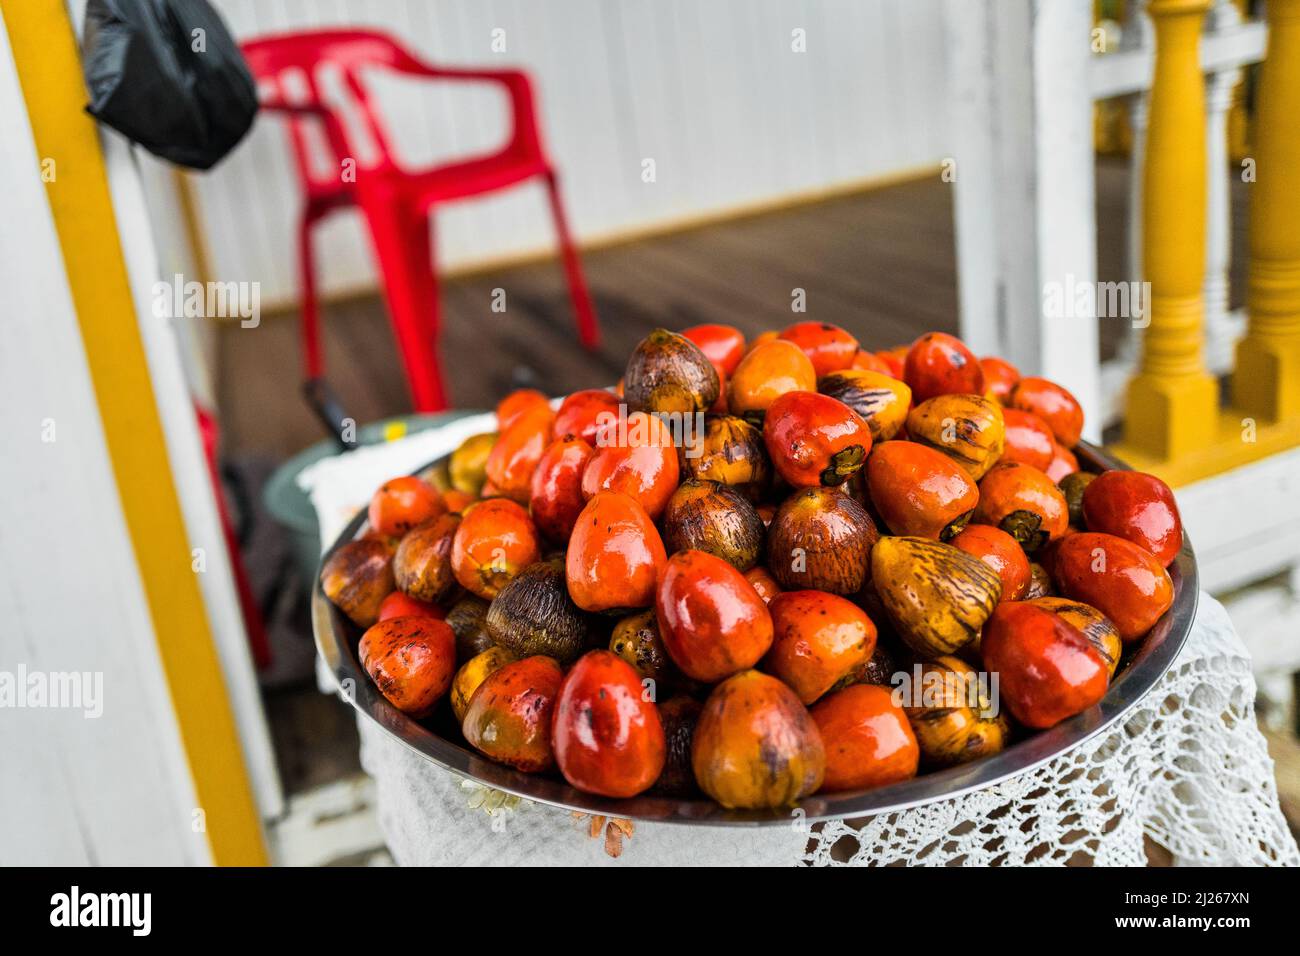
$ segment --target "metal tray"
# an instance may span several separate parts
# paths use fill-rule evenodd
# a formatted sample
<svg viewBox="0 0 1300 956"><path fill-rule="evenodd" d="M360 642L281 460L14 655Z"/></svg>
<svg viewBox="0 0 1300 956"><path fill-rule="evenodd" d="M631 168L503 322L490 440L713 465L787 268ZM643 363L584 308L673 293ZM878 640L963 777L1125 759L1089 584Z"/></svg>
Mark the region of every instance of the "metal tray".
<svg viewBox="0 0 1300 956"><path fill-rule="evenodd" d="M721 826L789 825L796 807L807 821L868 816L913 807L984 788L1033 769L1107 729L1122 718L1166 673L1187 639L1197 607L1198 581L1194 552L1185 534L1183 547L1169 570L1174 584L1174 602L1137 649L1128 655L1101 703L1052 728L1016 742L997 755L977 762L919 776L911 780L871 790L809 796L794 807L756 811L728 811L707 798L679 799L646 794L623 800L595 796L572 788L560 777L525 774L483 758L464 742L445 702L432 717L418 722L399 711L383 697L359 663L356 650L362 632L327 600L317 578L312 594L312 619L317 648L350 702L364 718L372 721L403 745L442 768L492 788L568 810L656 822ZM1126 465L1085 442L1075 452L1085 470L1127 469ZM364 509L348 525L326 555L361 533L366 517Z"/></svg>

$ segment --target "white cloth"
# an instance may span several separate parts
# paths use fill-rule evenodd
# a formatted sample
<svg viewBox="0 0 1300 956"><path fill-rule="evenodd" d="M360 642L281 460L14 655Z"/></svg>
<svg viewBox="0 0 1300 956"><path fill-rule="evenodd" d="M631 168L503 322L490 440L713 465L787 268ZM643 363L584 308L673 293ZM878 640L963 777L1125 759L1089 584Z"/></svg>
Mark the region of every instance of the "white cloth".
<svg viewBox="0 0 1300 956"><path fill-rule="evenodd" d="M1248 654L1220 603L1203 594L1192 632L1180 656L1158 685L1116 727L1030 772L979 792L862 820L743 829L638 823L617 860L606 854L604 840L588 837L589 820L527 800L496 807L502 796L442 770L360 719L363 767L377 782L380 823L393 856L400 864L736 865L1037 864L1089 861L1099 865L1145 865L1144 835L1170 850L1179 864L1300 864L1300 853L1279 809L1272 762L1254 718L1255 685ZM414 470L455 447L466 436L493 428L492 416L476 416L448 427L317 463L302 476L320 515L324 541L329 542L384 478Z"/></svg>

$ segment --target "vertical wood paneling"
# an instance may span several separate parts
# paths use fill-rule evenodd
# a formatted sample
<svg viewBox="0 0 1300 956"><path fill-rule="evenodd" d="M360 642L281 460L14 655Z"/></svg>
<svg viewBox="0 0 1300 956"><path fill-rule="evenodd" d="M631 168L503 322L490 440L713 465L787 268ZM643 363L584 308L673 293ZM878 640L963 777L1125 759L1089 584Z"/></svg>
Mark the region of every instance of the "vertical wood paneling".
<svg viewBox="0 0 1300 956"><path fill-rule="evenodd" d="M883 0L548 0L547 4L495 0L215 0L237 37L341 24L388 30L431 61L459 65L523 66L536 78L547 141L561 171L574 227L580 237L592 237L860 179L937 160L948 153L939 0L896 3ZM281 123L268 115L217 171L199 177L196 191L215 271L222 278L262 281L263 303L295 297L294 252L298 192ZM376 77L373 82L399 156L416 165L488 148L506 134L508 120L503 99L490 89ZM441 265L454 266L551 246L553 234L540 187L529 185L439 210L435 235ZM326 290L335 291L372 284L371 254L356 215L344 215L318 230L318 255ZM640 163L645 156L656 159L658 182L642 183ZM791 52L791 30L807 30L807 53ZM507 53L491 52L491 30L506 29Z"/></svg>

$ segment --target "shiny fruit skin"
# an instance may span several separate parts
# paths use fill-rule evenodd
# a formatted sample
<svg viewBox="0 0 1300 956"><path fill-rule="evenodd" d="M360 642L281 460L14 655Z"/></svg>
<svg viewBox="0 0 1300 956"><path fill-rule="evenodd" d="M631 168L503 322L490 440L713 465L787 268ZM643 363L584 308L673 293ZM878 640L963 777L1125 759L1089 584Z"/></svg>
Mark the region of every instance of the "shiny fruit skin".
<svg viewBox="0 0 1300 956"><path fill-rule="evenodd" d="M393 558L393 567L396 585L399 590L418 600L434 603L440 602L449 596L456 583L451 560L454 536L462 520L459 515L448 513L417 526L403 537Z"/></svg>
<svg viewBox="0 0 1300 956"><path fill-rule="evenodd" d="M951 545L919 537L882 537L872 552L872 583L894 629L914 653L930 658L955 652L973 642L1001 596L1001 580L995 571L981 560Z"/></svg>
<svg viewBox="0 0 1300 956"><path fill-rule="evenodd" d="M1016 462L1004 461L995 466L979 483L979 501L972 519L975 523L993 525L1012 535L1029 554L1045 544L1064 535L1068 528L1068 507L1061 491L1042 470Z"/></svg>
<svg viewBox="0 0 1300 956"><path fill-rule="evenodd" d="M438 605L413 598L400 591L393 591L380 604L378 612L378 622L398 617L429 617L444 620L446 616L446 611Z"/></svg>
<svg viewBox="0 0 1300 956"><path fill-rule="evenodd" d="M508 394L497 404L496 413L498 433L503 432L518 420L523 414L543 407L549 409L549 401L543 393L535 389L519 389Z"/></svg>
<svg viewBox="0 0 1300 956"><path fill-rule="evenodd" d="M1116 535L1127 539L1151 552L1162 565L1168 568L1181 549L1183 541L1182 521L1172 492L1167 484L1155 476L1139 472L1111 470L1103 473L1085 487L1082 497L1082 511L1088 530Z"/></svg>
<svg viewBox="0 0 1300 956"><path fill-rule="evenodd" d="M872 503L888 528L895 534L930 538L934 540L947 539L963 527L980 498L976 484L959 464L939 451L914 442L894 440L876 447L866 464L867 484Z"/></svg>
<svg viewBox="0 0 1300 956"><path fill-rule="evenodd" d="M724 484L688 479L679 486L670 499L659 523L666 552L670 553L690 549L702 550L721 558L744 572L756 565L761 555L766 532L765 526L751 502L736 489Z"/></svg>
<svg viewBox="0 0 1300 956"><path fill-rule="evenodd" d="M893 375L893 370L890 364L875 353L859 348L849 366L850 370L865 370L887 375Z"/></svg>
<svg viewBox="0 0 1300 956"><path fill-rule="evenodd" d="M717 400L721 385L718 372L702 351L690 340L676 333L660 328L654 330L635 347L627 364L624 377L624 395L630 409L645 412L688 414L707 411Z"/></svg>
<svg viewBox="0 0 1300 956"><path fill-rule="evenodd" d="M984 395L1004 405L1009 405L1011 393L1020 378L1020 372L1014 365L996 356L989 356L978 359L984 378Z"/></svg>
<svg viewBox="0 0 1300 956"><path fill-rule="evenodd" d="M1003 460L1019 462L1044 471L1051 465L1058 445L1050 429L1044 421L1033 413L1013 408L1008 408L1003 411L1006 433Z"/></svg>
<svg viewBox="0 0 1300 956"><path fill-rule="evenodd" d="M971 524L949 541L951 545L981 560L997 573L1002 583L1001 601L1021 601L1029 587L1031 579L1030 562L1020 545L1008 534L990 525Z"/></svg>
<svg viewBox="0 0 1300 956"><path fill-rule="evenodd" d="M906 357L911 345L901 345L889 349L877 351L876 356L884 363L889 374L901 381L904 377Z"/></svg>
<svg viewBox="0 0 1300 956"><path fill-rule="evenodd" d="M981 655L988 670L999 674L1001 696L1015 718L1025 726L1036 729L1046 729L1097 704L1105 695L1109 681L1109 670L1100 653L1079 630L1059 615L1025 602L1008 602L998 607L987 623L981 642Z"/></svg>
<svg viewBox="0 0 1300 956"><path fill-rule="evenodd" d="M414 476L404 476L388 480L376 490L369 503L368 516L370 528L382 535L399 537L423 522L446 513L447 508L438 492L426 482Z"/></svg>
<svg viewBox="0 0 1300 956"><path fill-rule="evenodd" d="M1043 596L1028 602L1056 614L1078 629L1101 655L1112 679L1117 670L1122 656L1123 643L1117 628L1100 611L1085 603L1059 597Z"/></svg>
<svg viewBox="0 0 1300 956"><path fill-rule="evenodd" d="M1052 575L1063 595L1095 607L1114 623L1125 643L1136 640L1146 633L1173 603L1173 584L1165 568L1150 552L1129 540L1105 533L1081 532L1069 535L1058 544L1053 555Z"/></svg>
<svg viewBox="0 0 1300 956"><path fill-rule="evenodd" d="M501 433L488 456L485 467L487 480L500 494L527 505L533 472L550 442L555 415L547 404L543 404L522 410Z"/></svg>
<svg viewBox="0 0 1300 956"><path fill-rule="evenodd" d="M567 548L565 571L570 595L577 606L587 611L629 610L647 607L654 603L655 586L667 560L660 534L644 508L633 498L614 492L602 492L591 498L579 516Z"/></svg>
<svg viewBox="0 0 1300 956"><path fill-rule="evenodd" d="M769 487L772 472L761 430L743 419L729 415L708 415L705 420L704 430L689 447L683 448L679 460L681 477L717 482L734 487L753 501L759 500Z"/></svg>
<svg viewBox="0 0 1300 956"><path fill-rule="evenodd" d="M702 324L683 330L681 335L694 343L721 374L729 376L735 371L745 352L745 337L739 330L731 326L722 324Z"/></svg>
<svg viewBox="0 0 1300 956"><path fill-rule="evenodd" d="M631 797L649 788L661 774L666 758L666 741L656 704L645 699L640 677L629 664L606 650L592 650L577 661L563 679L555 704L552 726L552 738L556 761L566 781L581 791L614 798Z"/></svg>
<svg viewBox="0 0 1300 956"><path fill-rule="evenodd" d="M536 529L526 510L515 501L496 498L481 502L468 509L454 535L452 550L452 569L460 585L483 599L491 600L520 569L540 559L541 547Z"/></svg>
<svg viewBox="0 0 1300 956"><path fill-rule="evenodd" d="M463 735L471 745L490 758L524 772L535 773L552 769L555 765L551 734L554 703L563 679L563 671L553 659L541 656L534 656L502 666L488 675L473 693L462 726Z"/></svg>
<svg viewBox="0 0 1300 956"><path fill-rule="evenodd" d="M818 727L823 743L826 765L821 792L838 792L874 788L910 779L916 775L920 754L917 740L903 709L894 703L890 689L869 684L855 684L824 697L810 709L810 715Z"/></svg>
<svg viewBox="0 0 1300 956"><path fill-rule="evenodd" d="M871 550L880 536L871 517L860 503L841 490L829 488L809 488L794 493L780 505L767 530L767 567L780 585L787 590L816 589L839 595L855 595L869 578Z"/></svg>
<svg viewBox="0 0 1300 956"><path fill-rule="evenodd" d="M445 622L429 617L390 618L375 624L364 633L358 645L358 657L363 667L389 702L405 713L418 719L428 715L450 686L455 666L455 638L451 629Z"/></svg>
<svg viewBox="0 0 1300 956"><path fill-rule="evenodd" d="M971 666L955 656L947 655L915 665L911 674L921 674L919 683L913 676L912 696L924 695L927 688L932 686L935 703L904 708L917 740L923 763L928 767L939 768L972 762L998 753L1004 749L1011 732L1011 724L1004 707L993 713L992 702L982 696L972 704L971 686L980 693L977 673Z"/></svg>
<svg viewBox="0 0 1300 956"><path fill-rule="evenodd" d="M812 321L805 321L791 324L778 335L779 339L791 342L799 347L813 364L815 374L819 377L851 367L859 350L858 340L838 326Z"/></svg>
<svg viewBox="0 0 1300 956"><path fill-rule="evenodd" d="M1050 479L1060 485L1064 478L1079 472L1080 468L1077 458L1072 451L1054 443L1054 452L1053 457L1045 471Z"/></svg>
<svg viewBox="0 0 1300 956"><path fill-rule="evenodd" d="M761 566L756 566L743 574L764 603L769 605L772 598L783 592L780 586L767 569Z"/></svg>
<svg viewBox="0 0 1300 956"><path fill-rule="evenodd" d="M588 645L590 620L573 603L568 593L563 557L556 554L522 569L504 586L490 604L485 617L486 628L494 643L509 650L519 658L538 655L549 656L565 667L577 659Z"/></svg>
<svg viewBox="0 0 1300 956"><path fill-rule="evenodd" d="M455 633L457 649L457 661L462 664L495 645L486 626L486 615L490 606L489 602L469 592L453 604L448 611L445 620Z"/></svg>
<svg viewBox="0 0 1300 956"><path fill-rule="evenodd" d="M904 380L912 390L914 401L919 403L939 395L955 393L981 395L984 391L984 378L979 362L967 346L958 339L945 333L931 332L919 337L909 349L904 364Z"/></svg>
<svg viewBox="0 0 1300 956"><path fill-rule="evenodd" d="M888 441L896 436L906 420L911 403L911 391L905 383L887 373L863 369L851 368L822 377L818 382L818 391L843 403L855 411L866 421L874 442Z"/></svg>
<svg viewBox="0 0 1300 956"><path fill-rule="evenodd" d="M741 360L728 382L728 406L731 414L753 421L760 421L775 400L789 391L816 391L817 377L812 363L798 346L786 340L774 339L751 349Z"/></svg>
<svg viewBox="0 0 1300 956"><path fill-rule="evenodd" d="M601 492L619 492L639 501L653 519L658 520L678 484L680 474L677 450L667 425L657 417L641 412L634 412L626 417L626 432L612 428L598 433L595 452L583 473L582 490L584 497L589 499Z"/></svg>
<svg viewBox="0 0 1300 956"><path fill-rule="evenodd" d="M383 541L368 538L349 541L338 548L323 564L320 579L323 592L354 624L367 628L376 623L382 603L394 589L395 583L392 565L393 552Z"/></svg>
<svg viewBox="0 0 1300 956"><path fill-rule="evenodd" d="M1049 426L1058 442L1070 450L1078 444L1084 423L1084 413L1078 400L1065 388L1047 379L1036 377L1021 378L1012 392L1010 402L1013 407L1037 414Z"/></svg>
<svg viewBox="0 0 1300 956"><path fill-rule="evenodd" d="M589 445L594 445L597 432L600 428L618 417L621 399L611 392L603 389L593 389L574 392L565 397L555 414L552 432L553 441L571 436L581 439Z"/></svg>
<svg viewBox="0 0 1300 956"><path fill-rule="evenodd" d="M463 493L477 497L481 492L486 480L486 461L499 436L499 433L484 433L471 436L463 441L451 455L448 464L449 479L453 488Z"/></svg>
<svg viewBox="0 0 1300 956"><path fill-rule="evenodd" d="M820 591L784 591L768 603L774 632L772 644L763 662L763 669L784 681L806 706L819 699L841 680L870 659L876 644L876 628L866 613L846 599Z"/></svg>
<svg viewBox="0 0 1300 956"><path fill-rule="evenodd" d="M674 663L687 677L708 683L714 683L757 664L773 643L773 622L767 606L740 572L721 559L697 549L676 553L668 560L656 590L655 610L663 643Z"/></svg>
<svg viewBox="0 0 1300 956"><path fill-rule="evenodd" d="M978 395L946 394L922 402L909 412L906 422L908 438L942 453L958 464L974 481L978 481L1003 455L1005 428L1002 409L995 401Z"/></svg>
<svg viewBox="0 0 1300 956"><path fill-rule="evenodd" d="M770 406L764 419L763 434L768 454L778 474L794 488L841 485L861 467L872 446L871 433L865 420L842 402L816 392L796 391L779 396Z"/></svg>
<svg viewBox="0 0 1300 956"><path fill-rule="evenodd" d="M449 699L455 717L458 723L463 721L474 693L488 676L507 664L512 663L517 659L510 651L498 646L492 646L465 662L456 673L452 682Z"/></svg>
<svg viewBox="0 0 1300 956"><path fill-rule="evenodd" d="M543 454L532 475L529 500L529 511L538 530L548 541L561 546L567 542L586 500L582 492L582 478L595 453L593 448L582 438L569 435L555 440Z"/></svg>
<svg viewBox="0 0 1300 956"><path fill-rule="evenodd" d="M681 676L668 654L659 631L655 611L650 609L622 618L614 628L609 643L609 650L630 665L642 680L654 681L655 688L681 682Z"/></svg>
<svg viewBox="0 0 1300 956"><path fill-rule="evenodd" d="M816 790L823 784L825 753L817 726L793 692L778 679L749 669L727 679L712 691L696 724L692 746L692 766L697 783L706 794L728 809L788 806Z"/></svg>

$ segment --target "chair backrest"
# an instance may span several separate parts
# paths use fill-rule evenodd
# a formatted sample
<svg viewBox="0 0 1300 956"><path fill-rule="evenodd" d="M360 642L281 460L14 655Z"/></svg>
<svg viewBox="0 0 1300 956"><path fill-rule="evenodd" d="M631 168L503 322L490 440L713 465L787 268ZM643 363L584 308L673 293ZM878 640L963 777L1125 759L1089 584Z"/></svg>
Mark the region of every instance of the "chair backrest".
<svg viewBox="0 0 1300 956"><path fill-rule="evenodd" d="M241 50L260 88L270 93L273 104L294 110L288 123L297 166L310 198L330 198L350 191L347 182L340 174L340 165L349 159L368 168L383 169L395 166L387 134L359 73L364 68L378 66L404 72L417 72L420 64L389 36L375 31L323 30L264 36L242 43ZM342 81L341 95L328 96L323 81L328 70L337 71Z"/></svg>

